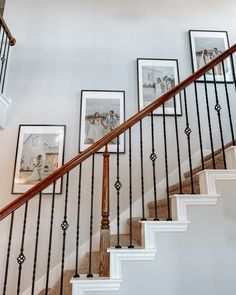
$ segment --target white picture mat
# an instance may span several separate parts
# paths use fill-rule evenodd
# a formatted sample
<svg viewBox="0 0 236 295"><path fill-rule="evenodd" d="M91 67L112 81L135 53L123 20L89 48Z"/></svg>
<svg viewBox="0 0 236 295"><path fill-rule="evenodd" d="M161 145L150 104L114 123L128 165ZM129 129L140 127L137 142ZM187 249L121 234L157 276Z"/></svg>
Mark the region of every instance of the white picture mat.
<svg viewBox="0 0 236 295"><path fill-rule="evenodd" d="M20 131L18 143L16 163L15 167L15 171L13 189L13 193L21 194L32 188L35 185L27 184L21 184L20 181L20 165L23 148L24 135L27 134L58 134L58 135L60 139L59 143L58 162L58 168L62 166L63 160L63 152L64 144L65 128L62 126L21 126ZM58 179L56 183L55 192L57 194L59 194L61 190L61 179ZM51 185L42 192L50 195L53 191L53 185Z"/></svg>
<svg viewBox="0 0 236 295"><path fill-rule="evenodd" d="M80 150L83 151L92 145L90 144L86 144L84 143L85 139L85 129L86 107L86 103L88 99L98 99L107 100L108 102L112 99L121 101L120 102L119 112L120 120L120 124L124 123L125 118L124 109L124 92L122 91L106 91L82 91L81 110L81 118L80 139ZM119 137L120 148L120 152L124 152L124 134L121 134ZM117 150L117 145L115 144L109 144L108 147L109 152L116 152ZM99 151L100 152L104 152L104 148Z"/></svg>
<svg viewBox="0 0 236 295"><path fill-rule="evenodd" d="M198 38L206 38L206 45L211 38L213 39L215 38L222 39L224 46L224 51L228 49L229 47L228 39L227 37L227 33L225 32L204 31L203 31L190 31L190 38L192 50L192 56L193 66L194 72L198 70L199 68L197 61L197 52L195 39ZM225 64L226 76L226 81L228 82L232 82L233 78L232 73L232 69L231 65L230 58L227 58L224 63ZM223 74L221 75L216 75L218 74L215 75L216 81L220 81L223 82L224 78ZM213 81L213 75L206 74L206 80L209 81ZM199 80L203 81L204 79L202 76ZM227 70L228 67L228 72Z"/></svg>
<svg viewBox="0 0 236 295"><path fill-rule="evenodd" d="M138 67L139 87L139 104L140 110L144 108L144 100L143 83L144 85L143 76L143 68L146 67L161 67L172 68L173 70L174 78L175 82L175 86L179 84L178 68L176 60L165 60L145 59L139 59L138 62ZM180 95L178 94L174 97L176 97L176 112L177 114L181 114L181 104ZM174 107L169 107L165 104L165 114L168 115L174 115ZM161 106L152 113L162 115L163 111L162 106Z"/></svg>

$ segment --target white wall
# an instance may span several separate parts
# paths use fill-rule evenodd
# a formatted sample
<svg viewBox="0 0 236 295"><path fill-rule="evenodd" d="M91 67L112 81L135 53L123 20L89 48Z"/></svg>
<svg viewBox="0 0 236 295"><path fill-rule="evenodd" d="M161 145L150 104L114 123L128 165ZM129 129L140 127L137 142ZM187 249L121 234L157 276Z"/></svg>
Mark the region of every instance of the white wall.
<svg viewBox="0 0 236 295"><path fill-rule="evenodd" d="M235 21L236 6L234 1L188 1L156 1L152 0L140 1L114 1L103 0L99 1L57 0L52 1L8 0L5 9L5 18L18 43L12 48L6 87L6 96L13 99L6 130L0 131L0 208L16 198L11 193L11 188L18 128L18 124L67 124L65 160L67 161L77 154L78 148L80 93L81 89L120 89L126 91L126 119L137 112L137 94L136 57L175 58L179 59L180 76L181 80L191 73L190 55L188 37L188 29L228 30L231 44L236 41ZM89 210L88 202L90 195L90 178L89 169L91 164L89 160L84 168L85 172L82 203L83 209L82 219L87 229ZM121 157L122 167L122 210L128 206L128 168L127 155ZM133 159L135 175L133 193L135 199L140 197L140 188L137 182L140 176L138 157L139 151L136 139L133 144ZM101 156L96 156L96 174L97 178L95 190L95 209L100 211L100 202ZM148 158L151 151L150 143L145 146L146 157L145 161L146 175L145 189L148 190L152 187L151 164ZM155 118L156 138L159 156L163 160L162 126L162 118ZM71 181L73 187L69 207L71 215L75 214L77 174ZM168 140L173 141L173 118L168 120ZM170 145L170 171L176 168L175 156ZM144 123L144 143L150 141L150 131L146 128L148 121ZM112 214L115 209L115 192L111 188ZM190 94L190 117L195 118L192 106L194 98ZM115 160L111 161L112 182L114 181L115 169ZM100 217L96 213L95 220L95 230L98 230ZM58 206L63 210L63 197L57 197ZM183 132L185 122L183 116L179 122L181 132ZM187 148L186 143L182 150L183 160L187 157ZM163 162L160 163L161 170L158 176L161 180L164 174ZM45 197L45 207L50 208L50 197ZM193 152L198 151L198 141L193 142ZM69 254L74 248L72 240L67 249ZM87 240L87 231L82 233L81 241ZM72 220L70 229L73 234L76 224ZM42 227L45 232L48 225L44 219ZM181 142L186 142L185 135L181 134ZM207 149L209 145L208 135L205 135ZM134 139L138 134L138 129L134 129ZM58 263L59 255L52 263ZM197 126L194 119L192 128ZM35 210L29 214L35 215Z"/></svg>

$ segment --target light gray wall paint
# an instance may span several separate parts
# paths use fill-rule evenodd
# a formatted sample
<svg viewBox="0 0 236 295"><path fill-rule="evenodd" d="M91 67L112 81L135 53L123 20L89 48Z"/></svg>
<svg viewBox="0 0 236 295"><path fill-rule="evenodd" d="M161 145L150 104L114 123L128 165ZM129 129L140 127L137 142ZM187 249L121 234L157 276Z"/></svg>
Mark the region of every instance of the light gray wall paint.
<svg viewBox="0 0 236 295"><path fill-rule="evenodd" d="M231 44L236 41L235 24L236 7L234 1L189 1L145 1L79 1L75 0L59 1L8 0L5 9L5 18L18 42L11 52L6 89L6 95L13 100L6 129L0 132L0 208L16 198L10 194L11 188L18 128L18 124L67 124L65 161L77 154L78 146L80 95L81 89L121 89L126 91L126 119L137 112L137 94L136 57L175 58L179 60L180 75L181 81L191 73L190 55L188 37L188 29L197 29L228 30ZM82 220L88 229L90 186L90 160L83 167L86 176L83 181ZM137 182L140 176L139 166L138 127L133 132L133 162L135 171L133 193L134 198L140 198L140 188ZM122 210L128 207L128 168L127 155L121 157L122 171ZM97 155L95 175L98 179L95 185L95 209L100 210L101 187L100 186L102 157ZM158 153L163 160L162 122L161 118L155 118L156 138L158 145ZM78 170L71 179L72 189L69 210L75 215ZM151 165L149 160L145 160L146 174L145 191L152 187ZM144 123L144 142L150 142L150 131L146 127L150 124L147 119ZM173 119L168 119L168 140L173 142ZM192 96L190 90L190 116L193 120L193 130L196 125ZM170 171L176 167L175 155L170 145ZM58 221L63 208L63 198L59 196L56 200L58 208ZM115 191L111 188L112 216L115 210ZM115 158L111 162L111 178L114 182L115 168ZM51 200L48 196L44 198L44 208L50 208ZM100 215L95 214L95 231L99 229ZM183 133L185 122L183 116L179 121L181 133ZM149 143L145 147L146 159L152 151ZM70 253L75 247L71 239L66 252ZM164 173L162 160L158 177L162 180ZM182 151L183 161L187 156L187 145L185 144ZM52 266L59 261L60 252L55 254ZM48 224L43 220L42 229L46 236ZM87 240L87 232L83 231L80 242ZM198 151L198 142L193 141L193 152ZM181 134L181 142L186 143L185 134ZM70 230L74 233L75 225L72 220ZM206 147L209 147L208 135L205 134ZM35 210L31 209L30 215L35 216ZM38 275L44 273L41 267ZM29 231L34 231L33 224ZM59 240L59 232L55 238Z"/></svg>

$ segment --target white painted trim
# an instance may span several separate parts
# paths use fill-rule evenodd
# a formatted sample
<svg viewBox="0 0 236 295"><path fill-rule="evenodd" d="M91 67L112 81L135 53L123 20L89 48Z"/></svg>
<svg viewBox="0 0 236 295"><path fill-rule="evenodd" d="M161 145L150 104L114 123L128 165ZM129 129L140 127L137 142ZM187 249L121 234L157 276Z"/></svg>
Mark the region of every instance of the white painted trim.
<svg viewBox="0 0 236 295"><path fill-rule="evenodd" d="M107 250L110 254L110 275L111 279L122 279L122 262L125 261L129 261L133 260L137 261L144 260L153 260L155 256L157 250L155 249L134 249L127 249L129 248L119 249L111 248Z"/></svg>
<svg viewBox="0 0 236 295"><path fill-rule="evenodd" d="M189 222L187 221L182 222L176 221L141 221L142 225L143 241L145 249L156 249L156 232L183 232L187 230L187 227Z"/></svg>
<svg viewBox="0 0 236 295"><path fill-rule="evenodd" d="M200 192L201 194L210 195L216 195L216 181L220 181L225 180L235 181L236 179L236 170L205 170L198 173L199 177L200 187Z"/></svg>
<svg viewBox="0 0 236 295"><path fill-rule="evenodd" d="M232 169L236 169L236 147L234 146L232 146L230 147L225 150L226 160L227 168L231 170Z"/></svg>
<svg viewBox="0 0 236 295"><path fill-rule="evenodd" d="M184 222L188 220L187 211L187 206L195 205L199 206L200 205L208 206L206 205L216 205L218 200L219 195L215 194L216 195L174 195L169 198L171 198L172 216L173 220L179 221L183 221Z"/></svg>
<svg viewBox="0 0 236 295"><path fill-rule="evenodd" d="M72 294L80 295L84 295L86 291L94 291L92 292L101 291L118 291L122 280L116 279L101 278L97 279L96 278L92 279L88 279L83 277L80 278L82 279L71 279L72 289L73 287Z"/></svg>

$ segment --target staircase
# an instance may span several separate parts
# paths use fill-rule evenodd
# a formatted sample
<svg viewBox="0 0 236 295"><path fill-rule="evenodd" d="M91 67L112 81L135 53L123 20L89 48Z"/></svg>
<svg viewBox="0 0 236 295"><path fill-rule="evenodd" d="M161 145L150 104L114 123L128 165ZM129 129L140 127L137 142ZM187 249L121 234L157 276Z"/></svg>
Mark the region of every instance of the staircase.
<svg viewBox="0 0 236 295"><path fill-rule="evenodd" d="M235 94L236 81L234 76L233 84L228 84L224 74L220 85L217 84L213 70L213 83L197 84L198 80L220 63L231 57L236 50L236 44L215 59L115 129L15 200L0 211L0 220L5 232L9 233L3 244L4 266L2 273L2 295L64 294L83 295L87 292L112 291L119 290L123 279L122 267L123 261L152 261L157 253L156 233L165 233L186 232L189 226L188 211L189 206L203 206L216 205L219 197L215 183L220 179L236 179L236 154L234 136L235 121L233 105L235 97L229 97L229 93ZM184 117L179 119L176 112L175 98L176 94L182 94L184 107ZM156 134L160 127L153 113L158 107L163 107L162 126L162 135L160 139ZM122 157L119 148L119 137L126 133L128 148L127 157ZM165 111L165 103L173 98L174 117L167 122ZM64 176L65 191L61 197L55 195L56 182ZM198 107L200 99L206 101L207 117L203 120ZM194 165L192 150L199 152L198 165ZM43 197L44 190L49 187L53 188L51 196ZM117 151L112 156L109 151L110 145L115 143ZM196 109L195 118L191 118L189 111L192 97L195 103L191 103L191 113ZM128 216L126 227L123 223L124 212ZM101 165L101 157L95 154L101 150L103 154ZM204 156L205 149L211 149L210 153ZM165 188L161 190L160 183L165 183ZM188 165L187 170L182 166L182 162ZM222 107L224 111L224 121L221 116ZM175 170L175 183L171 177ZM110 219L115 225L111 229ZM202 124L208 121L208 127ZM209 134L209 138L201 134ZM134 195L138 191L138 198Z"/></svg>

